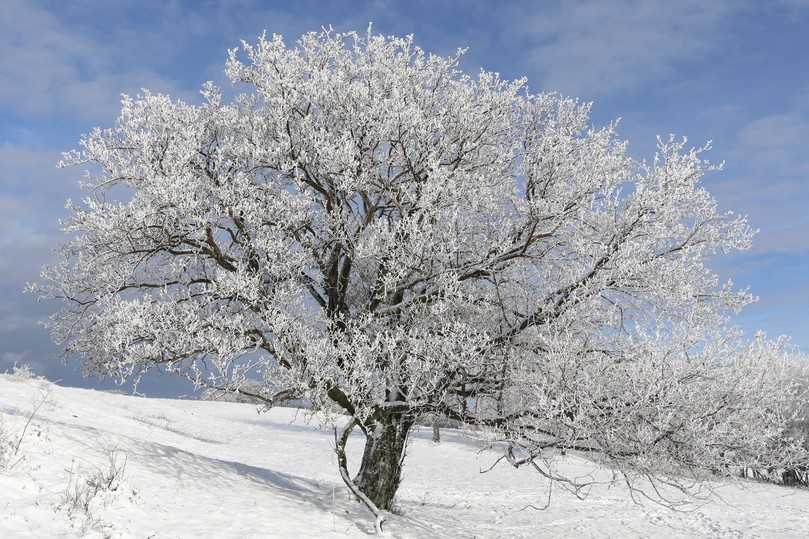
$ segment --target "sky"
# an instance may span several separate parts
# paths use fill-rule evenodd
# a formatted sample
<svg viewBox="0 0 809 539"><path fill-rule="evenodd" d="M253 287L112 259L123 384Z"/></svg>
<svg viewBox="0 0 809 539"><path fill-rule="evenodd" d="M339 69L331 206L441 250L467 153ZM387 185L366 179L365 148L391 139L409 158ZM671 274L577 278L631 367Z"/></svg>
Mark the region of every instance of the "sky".
<svg viewBox="0 0 809 539"><path fill-rule="evenodd" d="M483 67L509 78L528 77L531 92L553 91L593 102L592 123L602 125L620 117L620 134L628 140L633 157L652 158L658 134L685 136L696 146L713 140L710 160L725 163L725 169L704 179L722 208L744 213L759 232L751 251L710 261L720 276L760 297L736 321L751 336L758 328L773 336L787 334L804 351L809 352L809 32L809 0L723 0L550 2L422 1L273 2L253 0L193 1L122 0L4 0L0 16L0 371L25 362L37 373L67 385L110 389L112 382L82 377L77 362L64 364L40 322L58 307L22 293L25 283L36 280L41 266L53 260L53 251L65 238L59 227L67 198L80 199L80 169L56 169L61 152L75 148L81 135L96 126L114 126L122 93L135 95L143 88L200 103L199 88L208 79L228 87L223 70L228 49L256 39L262 32L282 34L289 45L303 33L331 25L336 30L365 31L370 22L377 33L414 36L424 50L448 55L460 47L469 47L462 67L472 73ZM151 376L138 389L147 395L165 396L191 393L188 385L167 377Z"/></svg>

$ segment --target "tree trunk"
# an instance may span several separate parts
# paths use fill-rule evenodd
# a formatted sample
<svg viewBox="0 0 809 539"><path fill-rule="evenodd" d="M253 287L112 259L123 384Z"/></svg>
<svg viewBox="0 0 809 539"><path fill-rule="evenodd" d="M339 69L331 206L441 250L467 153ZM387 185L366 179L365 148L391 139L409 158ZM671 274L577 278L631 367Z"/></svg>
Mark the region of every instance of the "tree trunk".
<svg viewBox="0 0 809 539"><path fill-rule="evenodd" d="M401 472L404 459L408 433L412 425L411 421L394 416L389 416L376 423L369 431L359 471L354 481L357 486L379 509L390 510L401 479Z"/></svg>

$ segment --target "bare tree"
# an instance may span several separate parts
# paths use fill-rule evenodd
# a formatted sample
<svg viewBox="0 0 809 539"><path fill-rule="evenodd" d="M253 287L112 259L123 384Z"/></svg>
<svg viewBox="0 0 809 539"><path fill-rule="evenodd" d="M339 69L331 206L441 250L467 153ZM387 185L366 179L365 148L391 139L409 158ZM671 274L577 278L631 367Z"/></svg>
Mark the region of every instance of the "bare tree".
<svg viewBox="0 0 809 539"><path fill-rule="evenodd" d="M211 83L204 85L200 106L149 93L124 99L116 127L91 131L62 163L86 167L88 198L72 208L64 229L74 237L61 248L61 262L43 271L42 295L64 299L64 308L51 319L52 334L68 353L82 357L85 370L127 379L157 365L209 387L240 388L248 377L261 377L260 398L268 403L304 397L323 413L340 411L367 437L358 475L346 481L380 510L389 510L398 487L409 433L416 420L436 415L497 432L513 465L529 464L553 480L573 482L544 467L555 447L588 452L630 477L669 475L754 458L775 462L766 440L785 426L788 383L780 374L787 359L782 346L760 338L744 346L728 320L753 297L720 282L704 261L712 255L749 248L752 233L744 218L720 211L699 180L715 168L702 158L707 147L690 149L684 140L661 139L652 162L633 161L612 125L597 129L589 124L590 105L556 95L528 93L523 80L507 81L486 70L473 79L458 68L463 51L448 58L425 53L407 38L366 34L310 33L289 48L278 35L230 51L226 73L247 92L228 103Z"/></svg>

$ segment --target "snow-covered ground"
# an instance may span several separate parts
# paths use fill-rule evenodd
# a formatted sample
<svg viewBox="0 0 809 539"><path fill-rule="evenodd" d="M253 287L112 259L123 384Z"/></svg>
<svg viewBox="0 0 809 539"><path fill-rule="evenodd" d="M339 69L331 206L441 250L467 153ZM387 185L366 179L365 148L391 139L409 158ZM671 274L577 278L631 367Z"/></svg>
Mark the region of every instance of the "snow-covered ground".
<svg viewBox="0 0 809 539"><path fill-rule="evenodd" d="M254 406L246 404L141 398L56 386L45 381L0 375L0 425L14 444L32 411L42 403L29 425L16 455L5 445L10 469L0 472L0 537L135 537L139 538L318 537L368 536L373 533L372 521L363 506L349 499L336 471L332 431L307 422L299 411L281 408L259 416ZM583 502L555 487L548 510L533 510L526 505L544 506L548 485L536 472L500 465L487 474L479 473L497 458L460 432L444 431L441 445L432 444L428 429L415 435L409 448L397 515L391 516L385 534L392 537L809 537L809 491L756 483L729 483L717 486L718 499L679 513L651 503L634 504L623 486L597 486ZM111 454L122 475L99 488L83 509L89 482L106 479ZM593 464L569 454L563 464L568 471L593 472ZM349 443L349 464L356 466L362 444L359 435Z"/></svg>

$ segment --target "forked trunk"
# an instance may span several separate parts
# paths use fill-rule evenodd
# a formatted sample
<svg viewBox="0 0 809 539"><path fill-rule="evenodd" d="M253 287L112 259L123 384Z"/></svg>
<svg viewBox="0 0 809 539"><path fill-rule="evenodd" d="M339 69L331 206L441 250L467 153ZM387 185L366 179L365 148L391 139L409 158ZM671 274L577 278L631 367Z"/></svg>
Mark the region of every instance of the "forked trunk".
<svg viewBox="0 0 809 539"><path fill-rule="evenodd" d="M359 471L354 481L357 486L379 509L390 510L401 479L401 472L404 459L408 432L412 425L411 421L395 417L387 417L377 424L375 429L369 431Z"/></svg>

